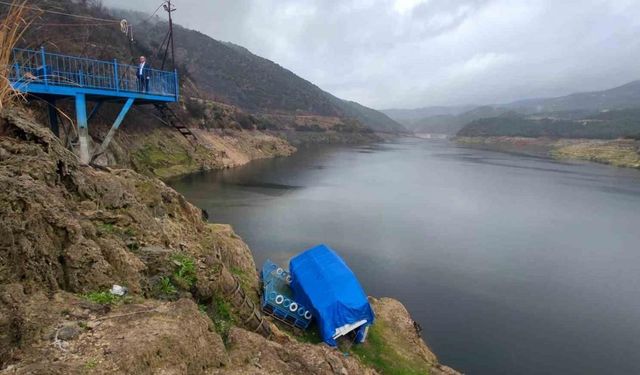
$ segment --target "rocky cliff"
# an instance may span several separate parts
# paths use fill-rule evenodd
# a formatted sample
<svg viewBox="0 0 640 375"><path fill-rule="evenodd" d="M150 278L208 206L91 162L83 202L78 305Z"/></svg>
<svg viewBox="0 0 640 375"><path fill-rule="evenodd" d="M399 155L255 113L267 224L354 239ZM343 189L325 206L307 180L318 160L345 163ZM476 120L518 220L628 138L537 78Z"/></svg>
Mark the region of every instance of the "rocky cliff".
<svg viewBox="0 0 640 375"><path fill-rule="evenodd" d="M251 252L229 226L207 223L201 211L159 180L127 169L81 166L74 155L46 127L38 125L31 114L11 111L0 114L0 226L0 374L72 374L77 373L256 374L289 373L293 374L456 373L440 364L419 336L409 315L402 305L391 299L372 300L378 320L367 345L343 352L320 344L308 343L302 338L277 326L256 309L258 280ZM115 284L128 288L128 295L117 297L107 291Z"/></svg>

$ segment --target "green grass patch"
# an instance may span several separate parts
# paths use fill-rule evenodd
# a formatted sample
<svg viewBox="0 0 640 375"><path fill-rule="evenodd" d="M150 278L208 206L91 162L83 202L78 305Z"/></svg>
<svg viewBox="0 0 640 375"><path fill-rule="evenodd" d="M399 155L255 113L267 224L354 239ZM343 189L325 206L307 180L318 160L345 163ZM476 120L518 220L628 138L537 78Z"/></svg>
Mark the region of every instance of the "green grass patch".
<svg viewBox="0 0 640 375"><path fill-rule="evenodd" d="M222 337L225 342L226 342L228 335L229 330L235 321L233 315L232 308L230 303L224 299L217 296L215 296L212 302L211 316L216 330Z"/></svg>
<svg viewBox="0 0 640 375"><path fill-rule="evenodd" d="M203 304L198 303L200 304L198 304L198 309L202 314L207 315L207 306Z"/></svg>
<svg viewBox="0 0 640 375"><path fill-rule="evenodd" d="M381 374L388 375L418 375L430 373L430 366L425 363L412 361L400 355L385 339L385 330L384 323L380 321L376 321L369 329L368 337L365 343L355 345L351 348L351 352L355 355L365 364L378 370Z"/></svg>
<svg viewBox="0 0 640 375"><path fill-rule="evenodd" d="M182 288L187 290L191 289L197 280L196 273L196 267L194 259L189 256L182 254L172 254L171 259L176 266L176 268L172 275L172 278L176 285Z"/></svg>
<svg viewBox="0 0 640 375"><path fill-rule="evenodd" d="M90 358L85 362L84 367L85 370L92 370L96 368L98 364L98 363L97 359L93 358Z"/></svg>
<svg viewBox="0 0 640 375"><path fill-rule="evenodd" d="M100 235L110 234L117 235L123 238L131 237L135 237L136 234L133 228L128 227L124 228L118 226L111 223L98 222L96 225L96 229Z"/></svg>
<svg viewBox="0 0 640 375"><path fill-rule="evenodd" d="M110 223L98 223L97 225L96 223L96 228L100 233L107 234L113 234L117 232L117 227Z"/></svg>
<svg viewBox="0 0 640 375"><path fill-rule="evenodd" d="M122 299L122 297L112 294L108 291L104 291L102 292L91 292L84 295L83 297L89 301L95 303L103 305L113 305L119 303Z"/></svg>
<svg viewBox="0 0 640 375"><path fill-rule="evenodd" d="M161 293L167 297L171 297L177 294L177 289L173 284L170 278L168 277L161 277L158 283L158 289Z"/></svg>

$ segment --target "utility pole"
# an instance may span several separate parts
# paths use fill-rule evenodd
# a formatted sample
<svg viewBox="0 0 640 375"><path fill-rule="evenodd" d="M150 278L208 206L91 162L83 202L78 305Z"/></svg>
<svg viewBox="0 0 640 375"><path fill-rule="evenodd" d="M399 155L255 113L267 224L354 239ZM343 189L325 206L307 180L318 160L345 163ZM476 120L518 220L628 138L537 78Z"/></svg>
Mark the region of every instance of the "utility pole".
<svg viewBox="0 0 640 375"><path fill-rule="evenodd" d="M165 11L167 11L169 19L169 42L171 46L171 52L172 66L174 70L176 69L175 62L175 56L174 45L173 34L172 13L177 9L174 7L172 7L171 0L167 0L165 4L163 6Z"/></svg>

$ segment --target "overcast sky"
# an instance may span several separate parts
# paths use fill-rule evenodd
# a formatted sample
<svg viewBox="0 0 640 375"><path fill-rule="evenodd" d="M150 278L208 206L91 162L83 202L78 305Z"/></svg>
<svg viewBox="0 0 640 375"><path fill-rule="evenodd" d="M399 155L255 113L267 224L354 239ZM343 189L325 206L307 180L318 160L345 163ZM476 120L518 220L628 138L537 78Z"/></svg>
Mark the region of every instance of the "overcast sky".
<svg viewBox="0 0 640 375"><path fill-rule="evenodd" d="M176 22L189 28L196 29L214 38L239 44L259 55L274 61L337 96L380 109L395 107L407 108L438 105L487 104L541 96L556 96L578 91L605 89L640 78L640 0L236 0L220 1L174 0L178 10L174 13ZM103 0L104 5L152 12L162 0Z"/></svg>

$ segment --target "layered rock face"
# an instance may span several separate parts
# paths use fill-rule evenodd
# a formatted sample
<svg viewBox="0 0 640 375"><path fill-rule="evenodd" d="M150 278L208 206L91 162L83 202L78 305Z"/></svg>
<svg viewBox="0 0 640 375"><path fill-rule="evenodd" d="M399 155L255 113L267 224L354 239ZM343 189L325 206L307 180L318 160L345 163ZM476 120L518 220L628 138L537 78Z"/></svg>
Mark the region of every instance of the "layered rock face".
<svg viewBox="0 0 640 375"><path fill-rule="evenodd" d="M113 169L79 165L77 160L48 129L37 124L27 112L0 113L0 294L0 374L144 373L185 374L372 374L383 368L366 358L379 347L364 347L364 352L335 350L322 344L304 343L294 334L281 330L256 310L258 279L250 250L228 225L206 223L202 212L158 179L147 177L127 169ZM441 373L445 370L417 334L409 314L396 300L383 299L372 301L381 329L372 337L383 340L392 351L392 359L422 372ZM107 292L114 284L125 286L129 292L125 297L117 297Z"/></svg>

